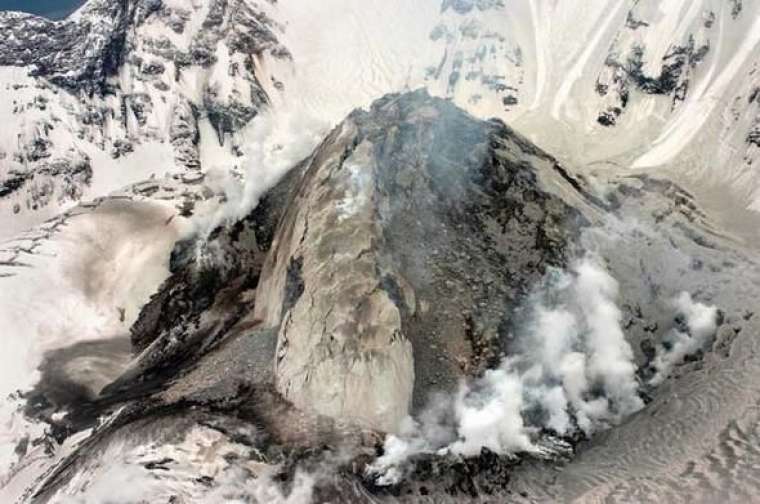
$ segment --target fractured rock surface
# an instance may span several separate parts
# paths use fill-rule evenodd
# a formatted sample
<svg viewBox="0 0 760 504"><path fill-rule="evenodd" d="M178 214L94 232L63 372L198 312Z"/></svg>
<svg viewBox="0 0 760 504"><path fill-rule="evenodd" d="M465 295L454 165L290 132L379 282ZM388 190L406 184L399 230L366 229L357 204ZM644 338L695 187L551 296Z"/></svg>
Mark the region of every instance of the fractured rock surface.
<svg viewBox="0 0 760 504"><path fill-rule="evenodd" d="M500 123L477 121L449 103L418 93L387 97L375 103L369 112L355 112L331 134L306 163L294 199L288 205L261 277L256 315L270 325L280 325L276 371L277 390L298 406L313 406L326 415L358 418L373 427L392 432L414 404L423 405L431 388L453 389L460 378L494 361L511 322L504 309L521 296L549 265L563 265L569 236L582 220L577 212L542 185L554 183L579 196L555 160Z"/></svg>

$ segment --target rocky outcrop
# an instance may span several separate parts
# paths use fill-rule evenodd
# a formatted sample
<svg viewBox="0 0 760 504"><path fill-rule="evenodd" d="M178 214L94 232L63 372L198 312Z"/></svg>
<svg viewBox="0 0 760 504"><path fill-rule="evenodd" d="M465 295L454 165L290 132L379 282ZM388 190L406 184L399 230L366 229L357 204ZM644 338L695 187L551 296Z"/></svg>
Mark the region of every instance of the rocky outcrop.
<svg viewBox="0 0 760 504"><path fill-rule="evenodd" d="M753 144L758 147L760 147L760 129L756 128L757 129L754 129L749 133L747 138L747 142Z"/></svg>
<svg viewBox="0 0 760 504"><path fill-rule="evenodd" d="M198 127L198 120L199 112L197 107L189 101L185 100L177 104L173 110L169 133L169 137L175 152L175 160L178 164L193 169L197 169L201 168L200 156L198 145L200 141L200 133Z"/></svg>
<svg viewBox="0 0 760 504"><path fill-rule="evenodd" d="M602 97L607 96L611 91L616 97L616 103L599 114L598 121L602 126L613 126L627 107L633 90L652 95L664 95L672 97L674 107L679 102L685 100L690 84L691 75L710 50L709 40L699 45L692 34L685 44L673 46L663 58L658 75L649 75L644 70L646 48L639 45L632 46L624 61L616 54L610 54L605 63L606 67L597 83L596 90ZM635 30L648 25L641 20L632 26L629 22L628 29ZM628 20L632 19L633 11L630 11Z"/></svg>
<svg viewBox="0 0 760 504"><path fill-rule="evenodd" d="M750 131L747 136L747 142L756 146L760 148L760 118L758 118L752 129Z"/></svg>
<svg viewBox="0 0 760 504"><path fill-rule="evenodd" d="M548 181L580 196L556 161L499 122L479 122L447 102L419 93L380 99L369 112L355 112L331 134L307 162L294 199L287 207L262 274L256 313L267 325L280 326L276 367L277 390L298 406L336 417L352 417L374 428L390 431L434 388L453 388L461 376L475 372L495 359L511 325L504 308L519 298L549 265L563 265L569 238L580 221L579 214L543 186Z"/></svg>
<svg viewBox="0 0 760 504"><path fill-rule="evenodd" d="M0 175L0 197L12 196L23 202L26 210L36 210L44 207L53 202L61 202L81 199L84 189L90 184L93 174L91 161L88 155L72 147L64 152L53 152L49 150L50 143L47 139L47 132L43 130L37 132L27 141L23 135L19 136L20 149L13 158L14 165L4 175Z"/></svg>
<svg viewBox="0 0 760 504"><path fill-rule="evenodd" d="M233 331L249 331L260 325L253 317L257 288L263 262L271 243L272 231L282 211L282 204L286 199L277 191L273 191L249 217L227 228L219 227L208 236L178 242L172 254L170 264L171 276L142 310L131 330L132 347L137 359L131 370L104 391L104 395L125 396L137 388L139 397L162 389L167 380L176 380L178 376L229 337Z"/></svg>
<svg viewBox="0 0 760 504"><path fill-rule="evenodd" d="M89 171L90 177L72 176L46 179L42 194L17 195L5 205L32 212L55 200L65 206L87 194L91 176L114 169L124 174L124 165L138 151L156 158L163 158L167 148L174 153L175 164L161 167L161 173L201 170L201 122L209 122L219 144L243 145L243 140L236 137L271 101L259 78L267 59L286 60L291 56L277 38L282 29L266 14L267 0L217 0L183 5L156 0L118 1L90 0L76 15L58 22L27 14L0 12L0 27L6 35L0 41L0 67L24 67L19 71L6 69L9 81L3 80L4 91L14 95L8 101L12 133L0 145L11 147L0 167L0 197L10 197L38 173L52 171L44 166L54 159L59 173L72 172L105 152L110 157ZM73 163L70 169L62 169L63 158L69 158L69 152L76 152L81 162ZM128 168L137 173L129 183L147 178L145 165ZM239 149L221 162L241 163Z"/></svg>
<svg viewBox="0 0 760 504"><path fill-rule="evenodd" d="M31 66L33 75L43 77L55 84L73 91L98 92L103 93L113 90L107 81L128 61L138 57L142 73L148 77L163 74L164 63L160 61L147 62L133 52L142 41L134 40L131 31L147 22L154 16L170 26L175 32L182 33L191 13L165 5L161 0L145 0L108 2L91 0L74 20L53 21L33 15L14 12L0 12L0 24L8 35L0 41L0 66ZM210 66L216 62L215 52L219 42L229 38L231 51L258 56L271 49L286 57L288 52L280 46L270 28L272 21L245 0L213 0L201 30L194 36L187 52L175 46L167 38L153 39L158 49L154 56L169 58L169 62L181 66L197 65Z"/></svg>
<svg viewBox="0 0 760 504"><path fill-rule="evenodd" d="M363 478L361 470L377 439L361 433L361 429L390 432L434 390L453 390L462 377L475 374L494 362L509 336L511 311L549 265L563 266L583 217L567 201L587 206L583 180L574 178L552 158L503 124L476 120L451 104L420 92L385 97L367 111L357 111L335 129L316 151L287 175L244 220L176 245L170 264L172 274L145 307L130 332L134 360L123 374L96 393L88 392L86 404L67 404L71 415L55 425L59 443L74 431L96 425L98 417L119 410L93 436L46 476L33 495L44 503L98 453L134 424L134 434L189 407L201 415L223 416L232 426L251 421L267 431L263 451L279 445L315 447L330 442L361 458L321 491L337 498ZM482 459L466 463L453 458L428 463L447 473L447 495L470 495L483 485L507 484L510 462L485 452ZM435 476L423 469L415 477L422 496ZM312 451L303 461L321 464L323 455ZM295 464L294 460L279 452L270 459ZM480 477L471 472L482 464L489 466Z"/></svg>
<svg viewBox="0 0 760 504"><path fill-rule="evenodd" d="M107 78L116 72L123 61L128 27L140 2L91 2L81 22L71 21L56 22L32 15L17 13L0 13L0 24L8 35L0 43L0 65L11 66L31 66L33 75L46 78L58 85L73 90L83 89L87 92L105 91Z"/></svg>

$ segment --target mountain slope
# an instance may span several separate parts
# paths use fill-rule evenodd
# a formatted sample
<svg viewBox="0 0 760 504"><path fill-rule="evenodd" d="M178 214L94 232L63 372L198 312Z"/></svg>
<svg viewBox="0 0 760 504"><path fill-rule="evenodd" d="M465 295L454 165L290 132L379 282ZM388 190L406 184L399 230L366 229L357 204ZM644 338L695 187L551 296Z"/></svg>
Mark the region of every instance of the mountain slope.
<svg viewBox="0 0 760 504"><path fill-rule="evenodd" d="M221 0L206 3L164 2L90 2L65 21L54 22L21 13L0 13L0 24L8 35L0 44L1 84L9 99L3 101L3 117L9 121L7 133L0 141L3 214L9 217L9 231L24 229L15 222L32 223L42 220L32 215L39 212L46 218L82 198L103 195L154 175L191 173L221 165L227 171L244 170L246 143L240 141L240 133L269 101L267 92L276 91L273 80L259 81L260 58L289 58L287 50L277 43L275 23L254 2Z"/></svg>
<svg viewBox="0 0 760 504"><path fill-rule="evenodd" d="M754 207L760 109L756 80L760 5L755 1L658 2L647 0L600 2L521 0L507 3L496 0L425 0L419 3L333 0L319 4L244 0L91 2L66 21L54 23L30 15L2 13L0 23L8 34L0 47L6 115L12 122L0 139L3 214L43 212L41 216L10 220L35 223L85 195L99 195L151 174L213 168L256 174L267 170L257 160L292 144L305 144L291 156L305 155L325 132L356 106L364 106L388 92L425 87L482 118L498 117L516 126L538 144L569 162L591 169L623 167L669 174L698 191L730 190L739 209ZM252 120L269 104L277 112L274 118Z"/></svg>
<svg viewBox="0 0 760 504"><path fill-rule="evenodd" d="M140 296L106 297L95 308L127 300L130 330L131 356L99 338L48 346L33 390L14 398L28 426L4 493L50 503L75 494L97 500L112 478L128 477L139 483L124 499L215 501L241 496L287 501L274 479L317 502L448 502L523 494L547 502L614 494L620 487L664 496L669 480L690 461L701 467L721 445L723 429L737 417L757 418L750 399L760 366L752 351L758 321L750 313L759 283L756 255L720 233L688 192L669 182L642 176L610 178L604 192L500 122L476 120L448 102L418 92L384 97L366 111L355 111L261 200L260 205L243 219L177 242L168 260L169 275L147 303ZM517 389L497 380L497 396L479 377L503 377L511 365L525 368ZM403 479L374 475L370 462L384 450ZM109 373L76 372L88 359L115 359ZM398 459L390 436L381 448L379 439L390 431L410 443ZM700 334L702 338L675 357L672 348ZM166 241L144 248L166 258ZM514 418L508 398L526 401ZM589 382L572 380L579 363ZM565 423L556 423L558 392ZM553 344L560 337L577 338L573 345ZM717 469L709 474L722 484L728 477ZM548 368L532 361L545 350ZM698 334L696 314L709 317ZM750 480L736 490L757 491ZM595 262L577 262L590 250ZM149 287L141 276L137 295ZM162 232L160 221L145 233ZM516 417L521 427L509 430Z"/></svg>
<svg viewBox="0 0 760 504"><path fill-rule="evenodd" d="M0 494L8 500L57 502L77 493L99 502L113 488L125 488L124 499L219 501L253 496L264 503L299 500L444 502L492 497L541 502L621 500L749 501L760 492L752 471L757 461L756 342L758 165L760 148L760 2L756 0L419 0L327 0L307 3L288 0L91 0L68 19L54 22L26 14L0 12L0 118L0 326L8 329L0 412Z"/></svg>

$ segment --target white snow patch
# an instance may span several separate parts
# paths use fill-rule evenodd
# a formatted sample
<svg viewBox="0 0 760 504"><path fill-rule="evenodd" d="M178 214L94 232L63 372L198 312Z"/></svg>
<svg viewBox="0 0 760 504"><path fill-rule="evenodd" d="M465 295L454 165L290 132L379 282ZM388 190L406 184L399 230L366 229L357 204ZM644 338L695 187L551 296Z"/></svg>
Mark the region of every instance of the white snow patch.
<svg viewBox="0 0 760 504"><path fill-rule="evenodd" d="M41 231L4 244L4 249L27 248L37 241L37 248L30 253L21 253L17 259L18 266L1 268L0 273L14 275L0 278L0 323L4 337L4 350L0 355L0 397L5 398L0 405L0 473L6 473L16 460L15 445L25 433L33 434L39 430L17 411L20 399L5 399L18 390L27 392L39 379L38 367L47 351L69 346L77 342L125 337L143 305L168 274L169 254L176 240L187 231L184 221L170 206L155 203L113 200L102 203L96 210L73 212L61 229L46 239Z"/></svg>

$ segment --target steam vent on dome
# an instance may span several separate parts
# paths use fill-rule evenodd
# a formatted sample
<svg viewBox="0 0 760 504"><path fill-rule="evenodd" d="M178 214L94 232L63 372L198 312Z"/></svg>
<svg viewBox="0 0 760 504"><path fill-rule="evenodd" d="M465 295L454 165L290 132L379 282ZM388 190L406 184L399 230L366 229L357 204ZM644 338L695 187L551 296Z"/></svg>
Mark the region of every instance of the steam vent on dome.
<svg viewBox="0 0 760 504"><path fill-rule="evenodd" d="M0 504L123 504L640 503L741 504L760 501L760 96L760 0L321 0L99 0L26 3L0 0L0 393Z"/></svg>

